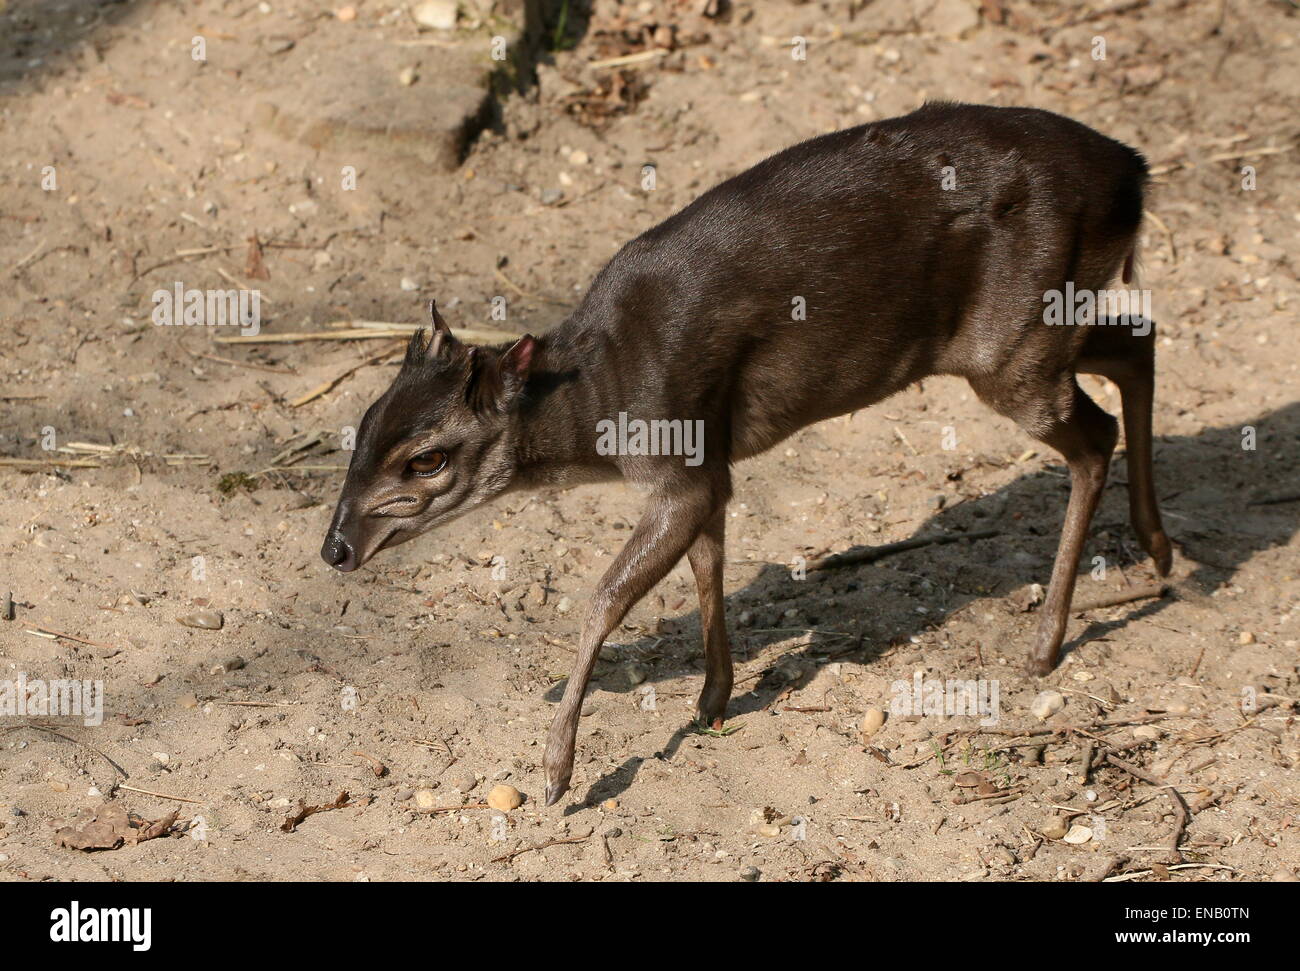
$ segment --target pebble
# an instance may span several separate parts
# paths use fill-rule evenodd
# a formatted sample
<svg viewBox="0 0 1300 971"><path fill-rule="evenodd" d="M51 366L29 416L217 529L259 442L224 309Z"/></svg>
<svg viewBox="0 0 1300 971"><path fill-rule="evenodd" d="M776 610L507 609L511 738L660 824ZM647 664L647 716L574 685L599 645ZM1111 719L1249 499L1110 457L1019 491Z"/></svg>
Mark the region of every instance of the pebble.
<svg viewBox="0 0 1300 971"><path fill-rule="evenodd" d="M1060 693L1052 690L1048 690L1040 693L1033 701L1030 710L1040 721L1044 721L1052 715L1061 710L1065 704L1065 697Z"/></svg>
<svg viewBox="0 0 1300 971"><path fill-rule="evenodd" d="M346 6L339 8L336 12L336 16L339 21L344 22L351 22L355 20L357 16L356 8L352 6Z"/></svg>
<svg viewBox="0 0 1300 971"><path fill-rule="evenodd" d="M1056 840L1062 839L1068 832L1066 820L1062 817L1058 815L1052 815L1038 831L1044 836L1049 839Z"/></svg>
<svg viewBox="0 0 1300 971"><path fill-rule="evenodd" d="M739 874L741 879L747 882L754 882L758 880L760 876L760 870L754 866L749 866L742 869Z"/></svg>
<svg viewBox="0 0 1300 971"><path fill-rule="evenodd" d="M403 802L412 799L416 790L409 788L397 790L394 796L395 800L399 802Z"/></svg>
<svg viewBox="0 0 1300 971"><path fill-rule="evenodd" d="M224 619L220 612L208 609L202 609L178 618L179 623L188 627L201 629L218 630L223 627Z"/></svg>
<svg viewBox="0 0 1300 971"><path fill-rule="evenodd" d="M1062 838L1064 842L1071 844L1080 845L1089 842L1092 838L1093 833L1091 829L1080 824L1074 824Z"/></svg>
<svg viewBox="0 0 1300 971"><path fill-rule="evenodd" d="M564 197L564 193L562 189L554 188L547 188L542 191L540 195L540 201L542 205L547 206L557 205Z"/></svg>
<svg viewBox="0 0 1300 971"><path fill-rule="evenodd" d="M578 149L571 152L568 157L571 164L579 166L588 164L590 160L588 153L582 150Z"/></svg>
<svg viewBox="0 0 1300 971"><path fill-rule="evenodd" d="M501 784L493 787L487 795L486 802L491 808L503 811L509 811L519 807L522 803L523 799L522 795L517 789L509 785Z"/></svg>
<svg viewBox="0 0 1300 971"><path fill-rule="evenodd" d="M451 30L456 27L457 19L457 0L427 0L413 8L412 16L419 25L432 29L443 30Z"/></svg>
<svg viewBox="0 0 1300 971"><path fill-rule="evenodd" d="M617 809L619 805L618 801L612 798L605 800L602 804L602 808L609 812Z"/></svg>
<svg viewBox="0 0 1300 971"><path fill-rule="evenodd" d="M870 708L865 713L859 727L860 733L864 742L876 734L884 724L886 719L885 713L880 708Z"/></svg>
<svg viewBox="0 0 1300 971"><path fill-rule="evenodd" d="M1154 740L1161 737L1161 730L1152 725L1143 725L1134 728L1133 732L1134 738L1145 740Z"/></svg>
<svg viewBox="0 0 1300 971"><path fill-rule="evenodd" d="M399 285L401 290L409 292L415 291L419 289L419 283L408 277L403 277L400 281Z"/></svg>
<svg viewBox="0 0 1300 971"><path fill-rule="evenodd" d="M775 838L781 836L781 830L779 826L772 823L766 823L755 827L755 832L762 836L769 838Z"/></svg>
<svg viewBox="0 0 1300 971"><path fill-rule="evenodd" d="M422 788L415 791L414 796L415 805L422 810L429 810L437 806L437 799L433 790L428 788Z"/></svg>
<svg viewBox="0 0 1300 971"><path fill-rule="evenodd" d="M634 687L646 681L648 674L644 666L634 662L630 662L624 667L625 676L630 686Z"/></svg>
<svg viewBox="0 0 1300 971"><path fill-rule="evenodd" d="M990 862L1012 867L1017 861L1015 856L1007 847L1001 846L997 846L990 851L989 856Z"/></svg>
<svg viewBox="0 0 1300 971"><path fill-rule="evenodd" d="M1256 636L1251 632L1247 631L1243 631L1239 633L1238 641L1240 645L1248 645L1256 643Z"/></svg>
<svg viewBox="0 0 1300 971"><path fill-rule="evenodd" d="M474 789L477 783L476 775L468 771L460 771L450 776L447 781L449 786L453 789L463 794L468 793Z"/></svg>
<svg viewBox="0 0 1300 971"><path fill-rule="evenodd" d="M556 606L556 611L562 614L568 613L571 610L573 605L571 599L567 596L561 598Z"/></svg>
<svg viewBox="0 0 1300 971"><path fill-rule="evenodd" d="M411 86L415 83L419 76L415 68L411 67L406 67L399 74L399 83L403 86ZM402 289L407 289L404 285Z"/></svg>
<svg viewBox="0 0 1300 971"><path fill-rule="evenodd" d="M222 674L237 670L244 668L246 664L245 659L239 656L232 656L213 666L210 670L210 674Z"/></svg>

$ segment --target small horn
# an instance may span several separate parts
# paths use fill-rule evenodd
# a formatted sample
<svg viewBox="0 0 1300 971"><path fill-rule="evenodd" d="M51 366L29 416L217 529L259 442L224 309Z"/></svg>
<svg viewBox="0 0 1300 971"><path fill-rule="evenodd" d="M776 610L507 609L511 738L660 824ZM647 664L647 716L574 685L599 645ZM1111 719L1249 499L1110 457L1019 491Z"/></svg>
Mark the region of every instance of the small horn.
<svg viewBox="0 0 1300 971"><path fill-rule="evenodd" d="M430 313L433 330L436 332L445 332L449 334L451 330L449 326L440 314L436 306L436 302L431 300L429 306Z"/></svg>

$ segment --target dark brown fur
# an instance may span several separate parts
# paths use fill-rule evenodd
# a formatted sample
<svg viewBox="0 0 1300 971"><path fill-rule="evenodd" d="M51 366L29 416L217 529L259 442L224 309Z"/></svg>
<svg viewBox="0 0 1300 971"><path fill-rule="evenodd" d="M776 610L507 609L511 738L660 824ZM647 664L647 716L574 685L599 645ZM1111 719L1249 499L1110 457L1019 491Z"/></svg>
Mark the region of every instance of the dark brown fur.
<svg viewBox="0 0 1300 971"><path fill-rule="evenodd" d="M732 462L761 453L803 426L870 405L933 373L963 376L986 403L1065 455L1073 490L1029 668L1037 674L1052 670L1063 637L1078 561L1117 437L1116 423L1078 387L1076 372L1103 373L1121 389L1129 454L1129 486L1134 527L1161 575L1170 569L1170 547L1160 523L1151 475L1152 335L1106 326L1048 326L1042 321L1045 291L1104 289L1120 270L1131 272L1147 170L1139 153L1065 117L1032 110L932 103L908 116L826 135L787 149L722 184L622 248L601 272L572 317L542 338L525 337L510 348L468 348L455 340L435 312L436 332L428 343L417 337L393 386L367 413L323 556L342 570L510 489L619 477L647 490L646 512L595 591L572 673L551 730L545 757L548 805L568 788L580 707L600 646L630 608L686 555L698 581L707 667L698 715L710 724L723 718L733 681L723 608L724 525ZM622 412L634 418L704 421L704 462L692 468L679 456L599 455L598 423ZM447 470L427 480L410 474L409 458L431 448L448 455ZM806 302L806 320L792 319L795 297ZM946 166L955 174L956 188L941 188Z"/></svg>

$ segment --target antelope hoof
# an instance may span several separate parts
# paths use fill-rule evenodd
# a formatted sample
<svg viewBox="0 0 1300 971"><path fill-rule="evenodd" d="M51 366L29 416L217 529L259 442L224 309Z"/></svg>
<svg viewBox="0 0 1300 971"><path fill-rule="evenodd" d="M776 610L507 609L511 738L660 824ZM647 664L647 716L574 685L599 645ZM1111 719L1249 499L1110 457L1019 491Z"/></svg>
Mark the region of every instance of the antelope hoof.
<svg viewBox="0 0 1300 971"><path fill-rule="evenodd" d="M549 807L555 805L563 796L568 790L569 786L567 781L552 784L548 782L545 788L544 801L544 806Z"/></svg>

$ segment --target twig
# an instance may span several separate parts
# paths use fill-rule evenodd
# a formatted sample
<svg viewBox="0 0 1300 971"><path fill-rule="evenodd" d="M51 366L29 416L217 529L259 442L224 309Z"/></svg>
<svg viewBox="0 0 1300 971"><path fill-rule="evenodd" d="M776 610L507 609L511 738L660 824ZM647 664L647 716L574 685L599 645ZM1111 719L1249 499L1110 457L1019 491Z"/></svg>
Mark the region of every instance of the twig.
<svg viewBox="0 0 1300 971"><path fill-rule="evenodd" d="M418 327L393 324L388 330L375 327L358 327L335 330L331 332L288 332L275 334L261 333L253 335L216 336L214 342L226 344L287 343L297 342L388 339L398 337L409 337ZM462 340L473 343L499 343L517 339L519 335L493 330L467 328L453 331L454 335Z"/></svg>
<svg viewBox="0 0 1300 971"><path fill-rule="evenodd" d="M1189 816L1187 807L1176 787L1120 759L1108 752L1106 758L1109 763L1142 781L1165 790L1174 807L1176 816L1175 827L1170 839L1170 852L1177 862L1182 862L1182 857L1179 848Z"/></svg>
<svg viewBox="0 0 1300 971"><path fill-rule="evenodd" d="M243 362L219 356L193 352L186 349L187 353L192 357L211 361L237 367L253 369L274 373L297 375L296 371L290 368L281 368L250 362Z"/></svg>
<svg viewBox="0 0 1300 971"><path fill-rule="evenodd" d="M999 530L985 530L961 534L943 535L925 538L917 538L833 554L811 561L805 568L809 571L835 568L855 564L870 563L887 556L932 545L942 545L965 540L985 539L1001 535Z"/></svg>
<svg viewBox="0 0 1300 971"><path fill-rule="evenodd" d="M203 801L156 792L149 790L137 788L126 785L118 785L116 788L121 791L128 791L140 794L149 795L158 798L167 799L199 805L203 805Z"/></svg>
<svg viewBox="0 0 1300 971"><path fill-rule="evenodd" d="M521 848L493 859L492 863L511 862L516 857L532 851L543 850L552 846L585 842L589 837L584 837L557 839L551 840L544 843Z"/></svg>
<svg viewBox="0 0 1300 971"><path fill-rule="evenodd" d="M24 724L5 727L0 730L5 732L28 728L48 733L82 746L98 755L110 764L124 778L130 777L128 772L109 756L97 748L73 736L68 735L53 728L29 722Z"/></svg>
<svg viewBox="0 0 1300 971"><path fill-rule="evenodd" d="M668 55L669 51L662 48L654 48L654 49L588 62L587 66L594 69L628 66L652 60Z"/></svg>
<svg viewBox="0 0 1300 971"><path fill-rule="evenodd" d="M1182 863L1165 867L1170 871L1192 868L1202 868L1227 870L1237 872L1233 867L1222 864L1202 863ZM1101 882L1124 882L1154 873L1153 869L1152 870L1135 871L1106 878Z"/></svg>
<svg viewBox="0 0 1300 971"><path fill-rule="evenodd" d="M438 807L426 809L414 808L413 811L424 814L433 814L472 809L484 809L493 808L484 802L454 806Z"/></svg>
<svg viewBox="0 0 1300 971"><path fill-rule="evenodd" d="M289 405L295 409L327 393L344 380L364 368L381 362L402 351L401 346L366 359L346 369L303 395L290 401Z"/></svg>
<svg viewBox="0 0 1300 971"><path fill-rule="evenodd" d="M114 645L84 639L65 633L33 624L32 626L36 630L27 630L28 634L37 632L57 638L67 639L84 645L113 650L116 649Z"/></svg>
<svg viewBox="0 0 1300 971"><path fill-rule="evenodd" d="M1153 584L1110 595L1106 595L1071 606L1071 613L1077 613L1119 605L1140 600L1165 597L1169 589L1168 584Z"/></svg>

